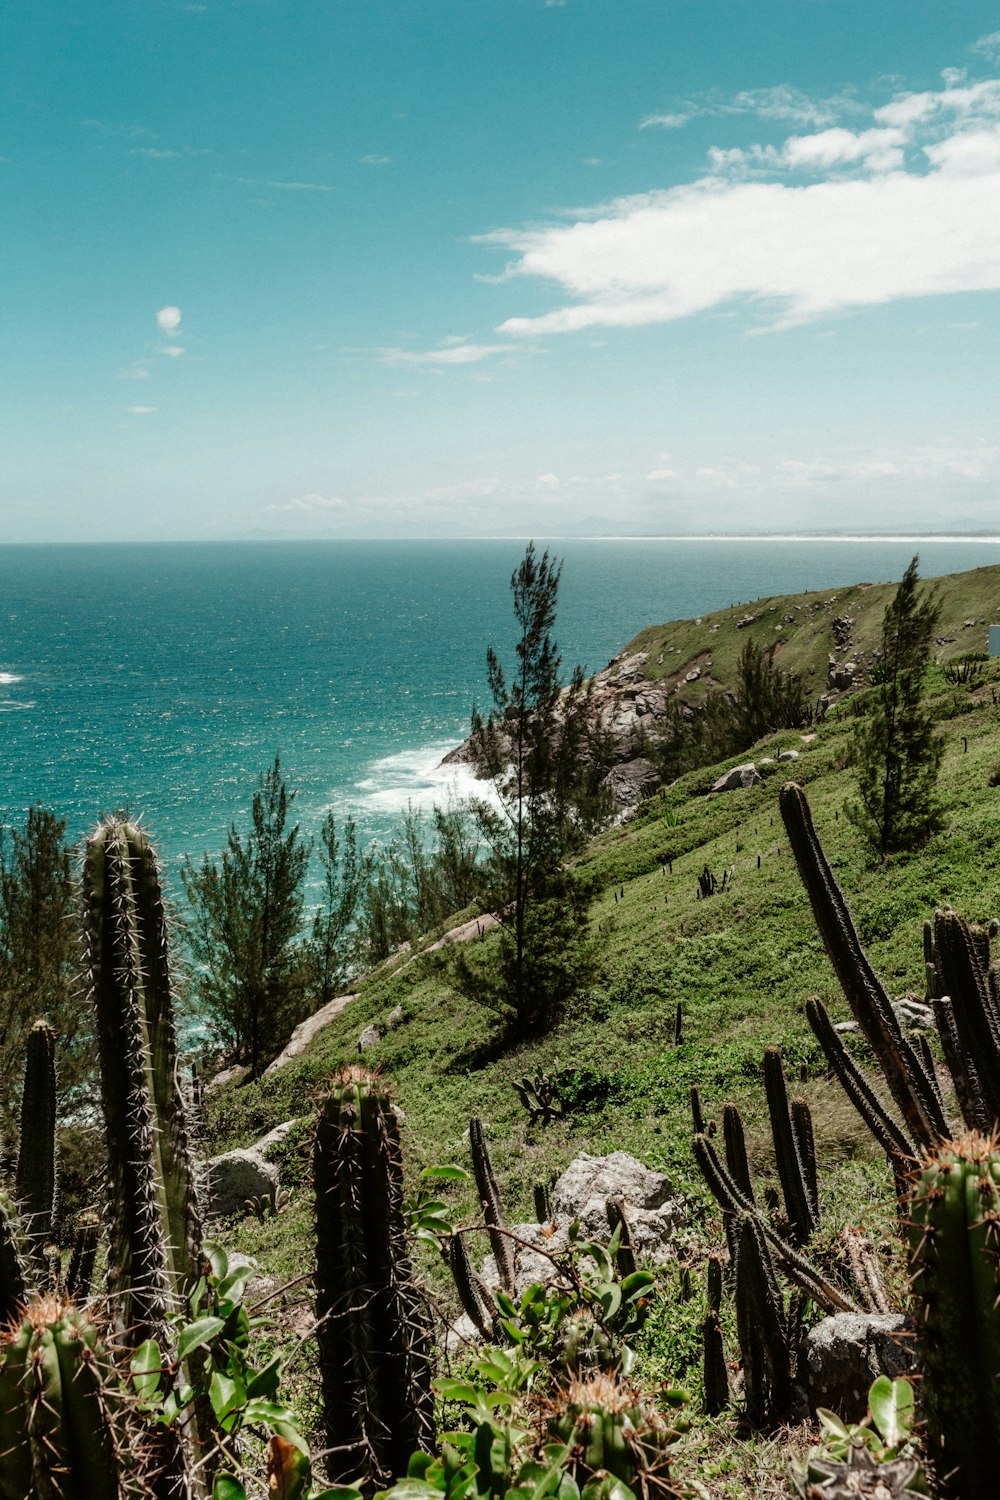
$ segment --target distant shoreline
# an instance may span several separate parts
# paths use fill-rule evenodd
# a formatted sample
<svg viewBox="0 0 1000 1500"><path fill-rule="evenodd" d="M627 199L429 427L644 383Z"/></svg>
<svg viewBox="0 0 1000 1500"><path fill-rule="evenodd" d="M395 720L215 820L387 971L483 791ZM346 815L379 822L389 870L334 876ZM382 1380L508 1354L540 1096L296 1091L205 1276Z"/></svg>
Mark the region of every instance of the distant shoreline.
<svg viewBox="0 0 1000 1500"><path fill-rule="evenodd" d="M85 548L170 547L328 545L445 545L459 543L518 543L530 540L542 543L672 542L725 543L842 543L847 544L898 543L971 544L1000 545L1000 532L986 533L965 532L957 533L816 533L794 532L764 533L647 534L551 535L536 532L531 535L419 537L244 536L204 538L152 538L144 539L0 541L0 548L80 547Z"/></svg>

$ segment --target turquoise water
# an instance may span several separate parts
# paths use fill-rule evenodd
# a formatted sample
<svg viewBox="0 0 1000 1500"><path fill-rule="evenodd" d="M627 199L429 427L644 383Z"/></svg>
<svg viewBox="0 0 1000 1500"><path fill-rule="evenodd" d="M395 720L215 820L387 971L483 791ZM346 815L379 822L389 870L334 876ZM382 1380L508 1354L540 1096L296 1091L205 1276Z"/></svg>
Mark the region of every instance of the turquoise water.
<svg viewBox="0 0 1000 1500"><path fill-rule="evenodd" d="M168 862L221 848L230 822L245 822L258 771L278 753L298 794L296 811L306 830L314 831L326 809L355 814L364 838L385 837L408 800L426 806L448 795L449 780L436 769L444 752L465 736L472 702L484 694L486 645L508 648L513 631L508 582L525 546L514 541L0 547L0 816L16 820L33 800L59 810L77 837L105 811L124 806L143 816ZM924 576L1000 562L1000 545L974 541L683 540L571 540L550 544L564 562L557 634L567 666L603 667L642 626L776 593L898 578L915 550Z"/></svg>

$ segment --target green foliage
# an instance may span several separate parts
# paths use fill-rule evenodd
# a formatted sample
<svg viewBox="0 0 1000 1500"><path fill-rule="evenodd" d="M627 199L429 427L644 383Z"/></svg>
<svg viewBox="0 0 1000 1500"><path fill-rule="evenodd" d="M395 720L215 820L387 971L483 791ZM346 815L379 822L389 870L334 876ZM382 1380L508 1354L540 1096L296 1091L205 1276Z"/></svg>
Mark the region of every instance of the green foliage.
<svg viewBox="0 0 1000 1500"><path fill-rule="evenodd" d="M579 667L565 685L558 648L552 638L561 569L546 552L539 559L531 543L511 582L518 633L515 670L510 683L492 646L486 655L491 706L487 717L473 711L471 741L477 774L493 783L496 801L475 800L471 806L485 850L477 898L482 908L497 915L501 929L499 959L490 975L458 959L455 979L465 994L498 1010L511 1039L542 1033L551 1027L585 979L589 966L584 939L589 890L564 867L607 815L607 800L601 789L602 762L589 693Z"/></svg>
<svg viewBox="0 0 1000 1500"><path fill-rule="evenodd" d="M252 803L252 827L246 838L233 824L219 864L205 856L200 867L187 858L181 873L189 907L185 920L185 934L194 964L193 989L201 1013L210 1018L222 1043L257 1076L300 1018L303 1007L308 954L301 940L303 885L310 852L296 823L288 827L289 812L296 793L288 790L277 755L272 767L261 775ZM333 832L332 826L324 831L324 849L329 862ZM336 950L330 955L328 976L335 967ZM340 884L335 867L330 875L336 890ZM336 925L336 914L327 910L327 918ZM334 907L344 893L337 889Z"/></svg>
<svg viewBox="0 0 1000 1500"><path fill-rule="evenodd" d="M802 680L797 674L786 672L776 665L774 648L762 649L755 636L749 635L737 663L738 702L737 713L740 748L748 747L764 736L782 729L800 727L811 720L811 708L806 698Z"/></svg>
<svg viewBox="0 0 1000 1500"><path fill-rule="evenodd" d="M371 856L358 851L356 825L351 817L346 820L342 834L338 834L333 814L329 812L320 829L319 857L322 873L322 900L313 917L310 951L312 973L311 982L315 1004L318 1009L343 992L355 956L357 943L355 925L371 870Z"/></svg>
<svg viewBox="0 0 1000 1500"><path fill-rule="evenodd" d="M868 715L856 727L852 749L858 784L858 800L848 810L880 859L925 842L940 825L941 813L936 788L944 748L924 699L924 684L929 663L931 640L940 618L941 606L934 594L918 594L918 557L913 558L884 616L882 632L880 679Z"/></svg>
<svg viewBox="0 0 1000 1500"><path fill-rule="evenodd" d="M77 890L64 819L37 805L28 810L22 828L0 829L0 1121L11 1127L13 1120L3 1115L23 1065L27 1034L35 1018L44 1017L55 1027L59 1039L57 1057L61 1112L69 1113L87 1102L95 1074L95 1051L86 1011L78 1002L80 969L75 917Z"/></svg>
<svg viewBox="0 0 1000 1500"><path fill-rule="evenodd" d="M792 1480L797 1494L804 1498L821 1492L835 1498L839 1495L882 1494L886 1500L905 1500L911 1496L927 1496L931 1489L915 1454L913 1389L907 1380L880 1375L869 1389L869 1411L861 1424L845 1424L836 1414L821 1408L817 1412L823 1431L823 1443L811 1450L806 1459L792 1467Z"/></svg>

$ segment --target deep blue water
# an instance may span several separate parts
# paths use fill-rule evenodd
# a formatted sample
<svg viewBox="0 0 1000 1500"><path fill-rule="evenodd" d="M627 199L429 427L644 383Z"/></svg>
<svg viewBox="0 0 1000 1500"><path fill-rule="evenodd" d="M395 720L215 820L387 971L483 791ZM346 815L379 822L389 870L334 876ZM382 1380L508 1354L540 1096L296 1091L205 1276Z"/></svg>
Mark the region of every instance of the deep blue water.
<svg viewBox="0 0 1000 1500"><path fill-rule="evenodd" d="M75 838L106 811L125 806L143 817L168 862L221 848L230 822L245 823L258 772L279 752L291 784L298 788L297 816L313 832L326 808L356 815L363 837L386 836L408 799L424 806L447 797L448 780L434 770L445 750L465 736L472 701L485 695L485 646L509 647L513 629L508 583L525 547L514 541L0 547L0 819L15 820L36 800L66 815ZM767 594L899 578L914 551L920 551L922 577L1000 562L1000 545L981 542L714 540L571 540L550 545L564 563L557 631L566 666L602 667L646 624L691 616Z"/></svg>

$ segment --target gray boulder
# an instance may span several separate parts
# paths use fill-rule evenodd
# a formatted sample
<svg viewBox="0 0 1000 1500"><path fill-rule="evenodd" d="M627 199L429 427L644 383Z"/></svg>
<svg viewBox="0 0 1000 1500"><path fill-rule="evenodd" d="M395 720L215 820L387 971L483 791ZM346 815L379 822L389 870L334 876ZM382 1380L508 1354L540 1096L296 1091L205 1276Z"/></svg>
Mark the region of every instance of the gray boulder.
<svg viewBox="0 0 1000 1500"><path fill-rule="evenodd" d="M291 1130L303 1117L295 1117L278 1125L254 1142L249 1150L262 1156L266 1156L268 1149L282 1144Z"/></svg>
<svg viewBox="0 0 1000 1500"><path fill-rule="evenodd" d="M799 751L792 749L788 749L778 754L777 759L778 762L789 762L799 759Z"/></svg>
<svg viewBox="0 0 1000 1500"><path fill-rule="evenodd" d="M933 1027L935 1023L934 1014L932 1007L911 996L903 996L893 1002L893 1009L902 1025L910 1029L923 1030Z"/></svg>
<svg viewBox="0 0 1000 1500"><path fill-rule="evenodd" d="M578 1218L585 1235L597 1239L607 1239L609 1232L606 1206L609 1198L622 1199L632 1234L633 1244L639 1259L655 1264L664 1263L672 1258L672 1242L675 1232L686 1223L686 1209L667 1175L650 1169L625 1152L618 1151L599 1158L583 1152L574 1159L556 1183L551 1196L553 1214L557 1222L568 1224Z"/></svg>
<svg viewBox="0 0 1000 1500"><path fill-rule="evenodd" d="M753 763L748 763L732 768L720 776L710 789L714 792L719 792L742 788L751 788L761 783L762 779Z"/></svg>
<svg viewBox="0 0 1000 1500"><path fill-rule="evenodd" d="M383 1038L383 1031L377 1025L369 1025L360 1033L357 1044L358 1051L362 1052L378 1044Z"/></svg>
<svg viewBox="0 0 1000 1500"><path fill-rule="evenodd" d="M270 1163L255 1149L236 1149L207 1160L203 1166L203 1181L206 1218L213 1219L245 1213L247 1200L254 1198L266 1199L274 1207L279 1176L277 1167Z"/></svg>
<svg viewBox="0 0 1000 1500"><path fill-rule="evenodd" d="M897 1314L840 1313L824 1319L804 1336L798 1364L798 1376L806 1391L811 1410L822 1407L832 1410L846 1422L859 1422L865 1416L869 1386L878 1375L886 1374L893 1378L907 1374L915 1365L914 1341L906 1318Z"/></svg>

